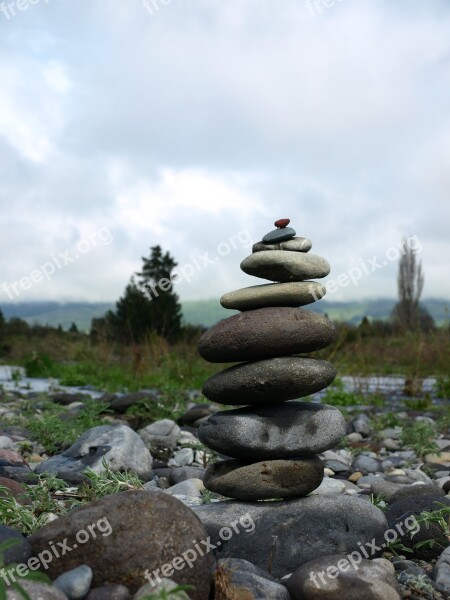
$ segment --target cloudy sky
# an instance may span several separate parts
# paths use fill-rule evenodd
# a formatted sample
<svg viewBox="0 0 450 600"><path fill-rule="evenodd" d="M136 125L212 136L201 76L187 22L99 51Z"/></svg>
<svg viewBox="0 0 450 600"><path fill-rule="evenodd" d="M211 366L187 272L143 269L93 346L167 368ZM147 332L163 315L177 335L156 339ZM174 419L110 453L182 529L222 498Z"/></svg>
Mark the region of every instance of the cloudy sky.
<svg viewBox="0 0 450 600"><path fill-rule="evenodd" d="M336 300L395 296L398 246L403 236L412 236L425 269L425 297L450 297L450 280L448 276L450 205L450 5L448 0L296 0L148 0L147 7L139 0L16 0L0 11L0 302L45 299L115 301L151 246L159 244L174 255L186 275L177 288L182 300L213 298L237 287L262 283L240 272L239 263L279 217L289 217L298 234L312 239L314 252L328 259L332 266L331 280L360 268L361 278L327 296Z"/></svg>

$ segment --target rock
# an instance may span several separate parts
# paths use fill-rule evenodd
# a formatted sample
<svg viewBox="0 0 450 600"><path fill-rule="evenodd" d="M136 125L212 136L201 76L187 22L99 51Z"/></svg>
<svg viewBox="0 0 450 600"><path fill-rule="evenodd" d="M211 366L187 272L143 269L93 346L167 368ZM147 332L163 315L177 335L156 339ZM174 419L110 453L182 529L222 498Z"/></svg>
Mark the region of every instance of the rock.
<svg viewBox="0 0 450 600"><path fill-rule="evenodd" d="M450 506L450 497L434 496L416 496L403 499L389 505L386 514L391 530L408 523L412 526L401 536L401 542L404 547L412 549L414 553L414 557L424 560L430 561L438 557L442 549L446 547L449 543L445 533L438 523L434 522L421 523L419 515L423 512L434 512L442 509L443 505Z"/></svg>
<svg viewBox="0 0 450 600"><path fill-rule="evenodd" d="M179 467L183 467L191 464L194 460L194 452L192 448L182 448L181 450L177 451L172 459L168 463L169 466Z"/></svg>
<svg viewBox="0 0 450 600"><path fill-rule="evenodd" d="M216 572L214 576L215 586L215 600L231 600L239 598L245 599L276 600L290 600L290 595L286 588L282 585L278 583L266 572L258 568L245 560L239 559L222 559L218 561Z"/></svg>
<svg viewBox="0 0 450 600"><path fill-rule="evenodd" d="M230 457L246 460L288 459L315 454L338 444L345 433L345 421L340 411L331 406L304 402L289 402L261 407L250 407L218 412L211 416L209 420L199 428L199 438L203 444L216 451Z"/></svg>
<svg viewBox="0 0 450 600"><path fill-rule="evenodd" d="M201 498L202 494L201 493L205 488L202 480L198 479L188 479L172 486L166 489L164 492L173 495L179 495L191 497Z"/></svg>
<svg viewBox="0 0 450 600"><path fill-rule="evenodd" d="M288 227L278 228L272 231L265 235L262 239L262 244L274 244L289 240L293 238L296 234L295 229Z"/></svg>
<svg viewBox="0 0 450 600"><path fill-rule="evenodd" d="M347 434L347 438L348 442L360 442L363 440L363 436L360 433L355 432Z"/></svg>
<svg viewBox="0 0 450 600"><path fill-rule="evenodd" d="M21 564L27 562L32 555L32 550L27 538L20 532L10 527L4 525L0 525L0 545L13 540L17 543L4 551L3 556L3 564L6 565L13 563Z"/></svg>
<svg viewBox="0 0 450 600"><path fill-rule="evenodd" d="M104 472L103 460L112 471L121 471L128 470L134 472L145 481L150 480L152 475L152 457L141 438L129 427L125 425L105 425L95 427L88 430L67 450L61 455L57 455L39 464L36 468L35 473L53 472L58 476L62 472L66 471L80 473L89 467L96 473Z"/></svg>
<svg viewBox="0 0 450 600"><path fill-rule="evenodd" d="M312 248L312 243L309 239L302 237L295 237L287 241L282 242L275 244L266 244L261 241L254 244L252 248L252 252L254 253L262 251L267 251L282 250L294 252L307 252Z"/></svg>
<svg viewBox="0 0 450 600"><path fill-rule="evenodd" d="M438 454L427 454L425 457L425 462L428 464L437 465L441 465L450 466L450 452L442 452Z"/></svg>
<svg viewBox="0 0 450 600"><path fill-rule="evenodd" d="M269 569L274 577L279 578L293 571L310 560L312 556L320 557L341 552L345 553L359 550L358 542L363 544L374 539L381 539L387 526L386 518L382 512L368 502L357 497L340 495L331 497L325 496L311 496L304 498L274 502L248 502L230 501L203 505L194 509L207 528L212 544L222 543L214 552L220 558L244 558L263 569ZM224 527L230 527L230 523L234 523L239 532L226 539L218 534Z"/></svg>
<svg viewBox="0 0 450 600"><path fill-rule="evenodd" d="M157 394L148 392L136 392L134 393L127 394L120 396L116 396L111 402L111 408L116 412L120 413L124 413L132 406L137 403L145 401L156 402L159 400Z"/></svg>
<svg viewBox="0 0 450 600"><path fill-rule="evenodd" d="M198 348L200 355L209 362L232 362L256 360L315 351L324 348L333 342L335 332L335 328L331 321L322 315L317 314L301 308L281 307L266 307L234 315L220 321L203 334L199 341Z"/></svg>
<svg viewBox="0 0 450 600"><path fill-rule="evenodd" d="M431 484L433 481L428 475L419 469L415 469L405 468L404 470L409 479L414 482L422 482L426 484Z"/></svg>
<svg viewBox="0 0 450 600"><path fill-rule="evenodd" d="M10 449L14 448L14 442L9 437L0 435L0 450Z"/></svg>
<svg viewBox="0 0 450 600"><path fill-rule="evenodd" d="M177 423L182 426L185 425L192 425L196 421L202 417L209 416L214 413L217 409L214 405L210 404L199 404L192 407L183 415L177 419Z"/></svg>
<svg viewBox="0 0 450 600"><path fill-rule="evenodd" d="M437 486L433 484L427 484L417 483L415 484L403 486L399 489L391 496L390 503L395 503L396 501L415 496L427 496L431 495L440 496L438 495L445 496L445 492Z"/></svg>
<svg viewBox="0 0 450 600"><path fill-rule="evenodd" d="M37 484L39 483L39 479L35 473L34 473L28 468L5 465L1 465L0 468L0 477L10 479L19 483L22 483L30 485Z"/></svg>
<svg viewBox="0 0 450 600"><path fill-rule="evenodd" d="M291 460L275 460L252 463L248 463L235 460L220 461L209 465L206 472L204 482L207 489L225 496L242 500L258 500L274 498L285 498L305 496L320 485L323 477L323 469L321 461L316 457Z"/></svg>
<svg viewBox="0 0 450 600"><path fill-rule="evenodd" d="M324 259L316 255L282 250L270 250L263 252L257 252L250 255L241 262L241 269L247 274L277 282L304 281L310 279L326 277L330 271L330 264Z"/></svg>
<svg viewBox="0 0 450 600"><path fill-rule="evenodd" d="M220 302L223 307L236 310L244 311L269 307L283 306L286 307L298 307L312 303L322 298L326 292L326 288L322 285L316 282L305 281L303 282L279 283L262 284L239 289L225 294L221 297Z"/></svg>
<svg viewBox="0 0 450 600"><path fill-rule="evenodd" d="M0 452L0 459L7 462L12 466L16 466L23 467L29 469L29 467L22 456L18 453L10 449L2 449ZM5 438L8 439L10 438Z"/></svg>
<svg viewBox="0 0 450 600"><path fill-rule="evenodd" d="M364 437L370 436L370 421L369 417L365 414L360 414L351 420L347 426L347 434L353 433L357 433Z"/></svg>
<svg viewBox="0 0 450 600"><path fill-rule="evenodd" d="M339 554L317 558L299 567L286 582L286 586L293 600L400 600L400 589L394 574L378 561L363 559L357 552L350 556Z"/></svg>
<svg viewBox="0 0 450 600"><path fill-rule="evenodd" d="M180 502L168 494L140 491L129 491L101 498L83 507L75 509L40 529L29 538L35 555L47 549L50 541L66 540L68 547L73 549L48 565L48 574L52 579L81 564L88 565L94 573L93 586L109 583L125 585L133 593L146 583L146 573L151 577L154 570L167 574L166 564L179 557L189 549L194 549L193 540L206 540L208 534L194 513ZM196 559L192 563L192 568L182 568L169 575L179 584L192 584L196 590L190 594L194 600L208 600L212 559L210 553L200 557L196 552ZM91 524L96 535L90 535L87 543L80 544L80 531L89 531Z"/></svg>
<svg viewBox="0 0 450 600"><path fill-rule="evenodd" d="M20 582L21 587L23 588L32 600L68 600L67 596L57 588L44 583L40 583L23 579ZM6 596L7 600L24 600L24 595L20 592L9 588Z"/></svg>
<svg viewBox="0 0 450 600"><path fill-rule="evenodd" d="M22 485L17 482L13 480L8 478L0 477L0 486L8 488L9 491L13 498L15 498L18 503L22 505L28 505L32 504L31 498L28 493ZM7 496L7 494L0 493L0 498Z"/></svg>
<svg viewBox="0 0 450 600"><path fill-rule="evenodd" d="M53 402L60 405L67 406L74 402L80 402L83 398L81 394L75 394L63 392L59 392L48 396L50 397L48 398Z"/></svg>
<svg viewBox="0 0 450 600"><path fill-rule="evenodd" d="M362 488L363 489L370 489L373 484L380 481L384 481L385 480L385 476L381 473L377 473L377 474L366 475L359 478L357 483L358 487Z"/></svg>
<svg viewBox="0 0 450 600"><path fill-rule="evenodd" d="M336 374L335 367L326 361L310 358L292 356L286 357L274 358L248 363L239 364L218 372L206 381L202 390L206 397L220 403L236 405L266 404L299 398L319 391L330 385Z"/></svg>
<svg viewBox="0 0 450 600"><path fill-rule="evenodd" d="M438 561L437 561L433 571L433 577L436 584L438 590L446 594L450 594L450 547L447 547L440 555Z"/></svg>
<svg viewBox="0 0 450 600"><path fill-rule="evenodd" d="M172 486L173 485L192 478L203 480L206 469L199 467L193 467L187 466L183 467L171 468L169 474L169 480Z"/></svg>
<svg viewBox="0 0 450 600"><path fill-rule="evenodd" d="M426 571L415 563L413 561L401 559L397 559L393 564L395 571L400 572L404 572L409 575L421 576L426 575Z"/></svg>
<svg viewBox="0 0 450 600"><path fill-rule="evenodd" d="M373 473L382 472L382 468L379 461L369 456L363 454L359 454L355 459L352 464L352 468L356 471L360 471L363 473Z"/></svg>
<svg viewBox="0 0 450 600"><path fill-rule="evenodd" d="M59 589L71 600L81 600L85 598L89 591L93 576L92 569L86 565L82 565L66 572L61 575L54 580L53 585Z"/></svg>
<svg viewBox="0 0 450 600"><path fill-rule="evenodd" d="M313 495L331 496L344 493L346 488L344 481L327 477L323 479L323 480L319 487L313 491Z"/></svg>
<svg viewBox="0 0 450 600"><path fill-rule="evenodd" d="M157 421L145 427L138 432L145 445L150 451L157 452L161 448L169 448L174 449L181 434L181 429L175 422L169 419L162 419L164 420Z"/></svg>
<svg viewBox="0 0 450 600"><path fill-rule="evenodd" d="M276 221L275 220L274 226L278 228L284 228L288 226L290 222L290 219L284 218Z"/></svg>
<svg viewBox="0 0 450 600"><path fill-rule="evenodd" d="M370 489L372 494L377 497L381 497L385 502L390 503L395 493L403 488L405 484L398 484L390 482L383 480L377 480L370 485Z"/></svg>
<svg viewBox="0 0 450 600"><path fill-rule="evenodd" d="M99 587L91 590L85 600L130 600L131 596L128 590L125 586L112 584Z"/></svg>

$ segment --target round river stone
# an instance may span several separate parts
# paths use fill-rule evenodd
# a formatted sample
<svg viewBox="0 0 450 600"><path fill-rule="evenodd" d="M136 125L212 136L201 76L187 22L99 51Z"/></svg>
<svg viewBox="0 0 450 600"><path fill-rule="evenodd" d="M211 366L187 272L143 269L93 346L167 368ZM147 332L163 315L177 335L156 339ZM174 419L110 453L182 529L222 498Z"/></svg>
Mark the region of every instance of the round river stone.
<svg viewBox="0 0 450 600"><path fill-rule="evenodd" d="M291 460L271 460L253 463L243 462L236 460L221 461L209 465L205 473L204 484L207 489L225 496L243 500L258 500L274 498L288 498L305 496L318 487L322 481L324 472L321 460L317 456L307 458Z"/></svg>
<svg viewBox="0 0 450 600"><path fill-rule="evenodd" d="M247 274L277 282L303 281L310 279L326 277L330 271L330 265L326 260L319 256L313 254L280 250L271 250L269 251L253 253L242 261L240 267Z"/></svg>
<svg viewBox="0 0 450 600"><path fill-rule="evenodd" d="M261 241L254 244L252 250L253 253L262 251L275 250L282 250L300 252L308 252L312 246L312 242L308 238L300 237L294 237L289 240L282 242L274 244L266 244Z"/></svg>
<svg viewBox="0 0 450 600"><path fill-rule="evenodd" d="M315 351L326 347L333 341L335 330L333 323L325 316L301 308L283 307L266 307L241 313L222 320L206 332L200 339L198 347L200 355L209 362L227 362L248 361Z"/></svg>
<svg viewBox="0 0 450 600"><path fill-rule="evenodd" d="M216 451L230 457L251 461L295 458L314 455L336 446L345 435L346 431L345 419L339 410L331 406L297 401L259 407L245 407L237 409L217 412L201 425L198 431L198 437L203 444Z"/></svg>
<svg viewBox="0 0 450 600"><path fill-rule="evenodd" d="M323 360L305 357L289 356L256 361L236 365L218 372L208 379L203 385L202 392L209 400L220 403L235 405L270 404L294 399L318 392L331 384L336 375L336 371L332 364Z"/></svg>
<svg viewBox="0 0 450 600"><path fill-rule="evenodd" d="M264 284L243 288L224 294L219 301L224 308L244 311L271 306L298 307L312 303L322 298L326 292L326 288L322 285L316 282L304 282L276 283Z"/></svg>

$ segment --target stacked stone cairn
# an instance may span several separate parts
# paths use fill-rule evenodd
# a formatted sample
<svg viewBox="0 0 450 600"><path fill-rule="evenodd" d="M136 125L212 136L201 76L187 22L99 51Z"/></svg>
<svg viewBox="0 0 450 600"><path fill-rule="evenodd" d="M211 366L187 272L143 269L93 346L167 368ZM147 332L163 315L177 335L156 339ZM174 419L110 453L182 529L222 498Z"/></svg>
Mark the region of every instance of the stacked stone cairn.
<svg viewBox="0 0 450 600"><path fill-rule="evenodd" d="M324 348L332 342L335 334L334 325L325 317L300 307L320 299L325 293L325 287L311 279L326 277L330 271L329 263L317 255L308 253L312 245L309 239L296 236L294 229L288 227L289 218L274 222L277 229L265 235L261 242L254 244L252 254L243 260L240 268L246 273L275 283L252 286L227 293L220 300L223 307L242 311L219 322L205 333L199 341L199 351L202 357L212 363L238 363L215 374L206 381L202 390L207 399L218 403L240 407L214 413L199 429L199 437L203 444L225 458L209 465L203 481L207 489L231 498L242 500L257 500L303 497L315 490L323 480L323 466L318 454L337 445L345 434L345 421L340 411L330 406L296 399L318 392L331 384L337 372L329 362L303 355Z"/></svg>

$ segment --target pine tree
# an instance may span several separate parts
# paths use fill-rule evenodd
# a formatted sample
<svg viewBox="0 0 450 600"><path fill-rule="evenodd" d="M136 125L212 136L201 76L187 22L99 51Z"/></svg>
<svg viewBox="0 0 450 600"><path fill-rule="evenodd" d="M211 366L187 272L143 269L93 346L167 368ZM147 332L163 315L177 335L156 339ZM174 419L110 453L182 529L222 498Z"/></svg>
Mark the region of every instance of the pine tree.
<svg viewBox="0 0 450 600"><path fill-rule="evenodd" d="M126 288L124 294L116 304L116 312L110 312L107 317L116 337L126 343L132 342L137 343L146 339L150 333L154 332L169 340L174 340L179 336L181 329L181 308L178 297L173 291L172 272L177 264L167 251L164 255L160 246L151 247L151 253L149 258L142 257L143 263L142 272L135 274L140 278L138 282L133 275Z"/></svg>

